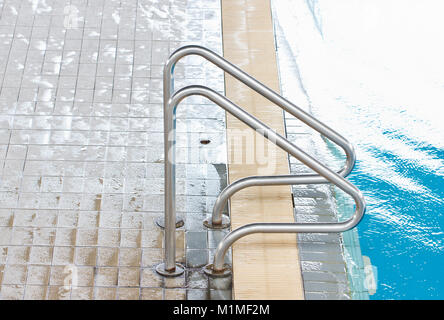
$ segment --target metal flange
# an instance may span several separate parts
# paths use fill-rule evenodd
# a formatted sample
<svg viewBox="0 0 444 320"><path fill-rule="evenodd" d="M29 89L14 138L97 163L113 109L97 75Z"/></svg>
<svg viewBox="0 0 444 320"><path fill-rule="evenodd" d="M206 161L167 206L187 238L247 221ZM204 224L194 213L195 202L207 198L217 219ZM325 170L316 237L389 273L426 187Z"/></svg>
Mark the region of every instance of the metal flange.
<svg viewBox="0 0 444 320"><path fill-rule="evenodd" d="M182 265L176 263L176 266L174 270L166 270L165 268L165 264L163 263L160 264L155 267L157 273L163 276L168 277L175 277L179 276L183 274L185 269L184 268Z"/></svg>
<svg viewBox="0 0 444 320"><path fill-rule="evenodd" d="M157 219L156 220L156 225L161 228L164 229L165 229L165 227L164 218L162 217ZM176 217L176 228L180 228L184 226L184 221L183 219L178 217L177 219Z"/></svg>
<svg viewBox="0 0 444 320"><path fill-rule="evenodd" d="M228 216L224 215L222 215L222 222L219 224L213 224L212 219L211 217L204 220L203 223L204 226L210 229L222 229L229 228L230 226L230 220Z"/></svg>
<svg viewBox="0 0 444 320"><path fill-rule="evenodd" d="M230 276L232 272L231 270L231 266L228 264L224 264L223 269L220 271L214 271L213 266L213 264L208 264L203 268L204 273L211 277L216 277L220 278L222 277L226 277Z"/></svg>

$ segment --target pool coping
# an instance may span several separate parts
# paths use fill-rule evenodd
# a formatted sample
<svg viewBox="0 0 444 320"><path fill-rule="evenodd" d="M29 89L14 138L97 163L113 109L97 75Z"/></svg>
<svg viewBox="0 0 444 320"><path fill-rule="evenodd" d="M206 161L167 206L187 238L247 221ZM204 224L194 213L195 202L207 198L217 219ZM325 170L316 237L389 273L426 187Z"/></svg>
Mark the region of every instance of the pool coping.
<svg viewBox="0 0 444 320"><path fill-rule="evenodd" d="M233 275L233 298L238 299L303 299L303 291L297 243L295 234L255 234L237 241L232 247ZM224 57L275 91L279 92L279 85L270 4L270 0L251 0L244 2L232 0L223 0L222 4ZM294 222L290 186L248 187L232 197L230 204L232 229L254 222ZM253 152L263 138L255 139L248 144L231 144L241 129L252 130L227 113L228 174L230 182L246 176L289 174L287 154L279 151L274 159L276 166L272 168L261 168L257 162L253 165L245 161L229 163L236 151L245 155ZM245 110L281 134L285 133L283 114L275 111L279 109L266 99L258 95L230 76L225 76L226 96Z"/></svg>

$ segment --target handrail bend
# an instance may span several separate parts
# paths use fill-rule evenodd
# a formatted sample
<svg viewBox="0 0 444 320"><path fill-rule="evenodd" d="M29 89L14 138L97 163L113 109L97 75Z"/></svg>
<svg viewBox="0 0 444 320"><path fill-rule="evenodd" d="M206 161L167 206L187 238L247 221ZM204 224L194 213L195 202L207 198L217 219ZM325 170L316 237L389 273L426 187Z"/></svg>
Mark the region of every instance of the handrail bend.
<svg viewBox="0 0 444 320"><path fill-rule="evenodd" d="M356 158L353 145L337 132L278 94L237 67L219 55L203 47L194 45L182 47L173 52L170 56L164 67L164 76L163 80L164 92L164 106L166 106L174 92L174 69L178 61L184 57L191 55L197 55L202 57L220 68L234 77L284 110L288 112L342 148L346 156L346 163L338 172L341 176L345 177L350 173L354 166ZM291 185L304 183L309 184L326 183L327 181L318 175L303 175L303 180L301 176L287 175L282 175L280 176L266 176L248 177L233 183L235 185L221 193L217 199L213 211L211 225L216 226L221 225L222 221L222 211L229 198L238 190L238 187L244 188L249 186L285 185Z"/></svg>
<svg viewBox="0 0 444 320"><path fill-rule="evenodd" d="M224 188L216 199L212 212L212 227L216 226L222 223L223 211L229 200L234 194L246 188L256 186L269 186L288 185L311 184L319 184L328 183L329 181L321 176L313 174L305 174L300 176L290 175L260 176L251 176L239 179ZM340 171L338 174L343 177Z"/></svg>

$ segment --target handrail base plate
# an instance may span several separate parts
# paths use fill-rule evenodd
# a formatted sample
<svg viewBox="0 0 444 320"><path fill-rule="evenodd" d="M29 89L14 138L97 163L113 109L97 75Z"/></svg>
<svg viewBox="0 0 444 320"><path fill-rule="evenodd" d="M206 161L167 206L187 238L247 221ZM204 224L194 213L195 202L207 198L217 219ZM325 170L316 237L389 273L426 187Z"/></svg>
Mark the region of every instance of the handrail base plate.
<svg viewBox="0 0 444 320"><path fill-rule="evenodd" d="M182 275L184 272L185 268L181 265L177 263L175 269L172 271L165 270L165 264L163 263L160 264L155 267L157 273L163 276L168 277L176 277Z"/></svg>
<svg viewBox="0 0 444 320"><path fill-rule="evenodd" d="M165 229L165 224L164 219L165 218L161 217L157 219L156 220L156 225L162 229ZM176 228L180 228L184 226L184 221L183 219L178 217L177 219L176 217Z"/></svg>
<svg viewBox="0 0 444 320"><path fill-rule="evenodd" d="M224 264L224 269L219 272L215 272L213 268L213 264L207 264L203 269L204 273L208 275L210 277L216 277L218 278L223 277L227 277L231 275L232 273L231 266L228 264Z"/></svg>
<svg viewBox="0 0 444 320"><path fill-rule="evenodd" d="M209 229L225 229L230 227L231 223L229 217L225 215L222 215L222 220L221 224L213 224L212 219L211 217L204 220L203 223L204 226Z"/></svg>

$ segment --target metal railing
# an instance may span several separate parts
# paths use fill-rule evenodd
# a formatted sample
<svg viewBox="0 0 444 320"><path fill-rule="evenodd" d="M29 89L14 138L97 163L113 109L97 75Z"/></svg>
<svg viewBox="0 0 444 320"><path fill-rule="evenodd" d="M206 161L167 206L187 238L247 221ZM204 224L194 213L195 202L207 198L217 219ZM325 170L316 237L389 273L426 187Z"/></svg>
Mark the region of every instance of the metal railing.
<svg viewBox="0 0 444 320"><path fill-rule="evenodd" d="M183 267L175 262L175 244L176 214L175 171L175 148L176 110L179 104L184 98L195 95L203 96L223 108L228 112L300 161L318 174L299 175L257 176L244 178L236 181L224 189L216 200L211 220L204 223L209 227L226 227L228 223L222 220L222 211L231 196L238 191L251 186L310 184L332 183L348 194L355 200L356 206L354 215L347 221L332 223L258 223L248 224L230 232L218 245L215 252L214 263L206 267L205 271L210 274L217 275L225 274L227 270L224 260L225 255L230 246L239 239L252 233L317 233L342 232L351 229L359 223L365 211L365 202L360 190L343 178L349 174L355 164L355 155L353 147L346 139L336 132L241 70L217 54L205 48L198 46L187 46L177 49L165 64L163 80L164 108L165 186L165 213L164 217L165 235L165 261L155 269L161 274L167 276L173 276L180 275L183 271ZM326 137L341 147L346 155L346 162L344 167L336 173L306 153L282 136L214 90L201 86L189 86L174 92L174 68L179 59L189 55L199 55L217 66Z"/></svg>

